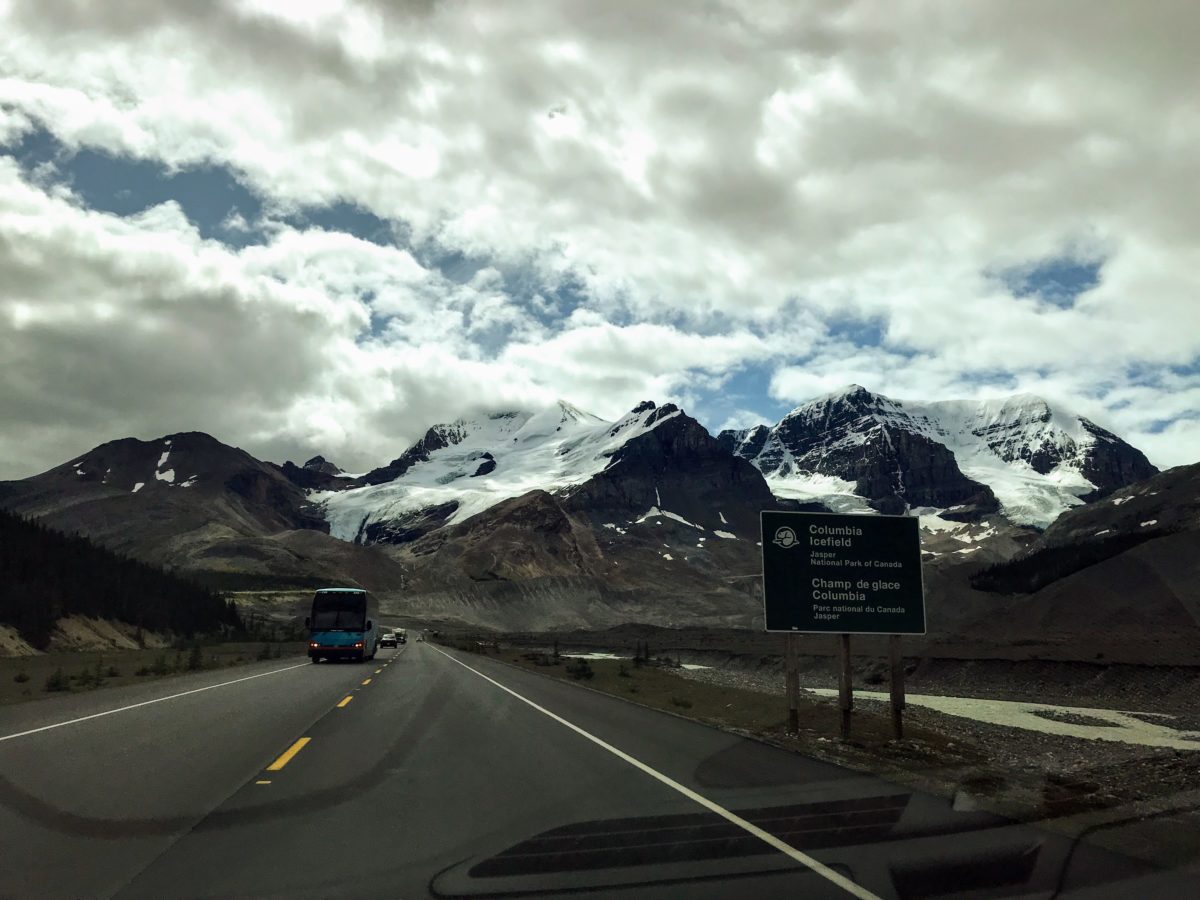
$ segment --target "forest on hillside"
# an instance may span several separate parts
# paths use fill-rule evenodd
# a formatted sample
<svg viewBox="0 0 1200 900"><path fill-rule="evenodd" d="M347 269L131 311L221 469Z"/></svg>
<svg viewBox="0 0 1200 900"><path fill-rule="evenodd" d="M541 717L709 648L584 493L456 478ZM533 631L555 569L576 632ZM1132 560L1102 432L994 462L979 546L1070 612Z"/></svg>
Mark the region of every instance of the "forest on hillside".
<svg viewBox="0 0 1200 900"><path fill-rule="evenodd" d="M0 508L0 623L16 627L24 639L40 650L47 646L58 618L74 614L118 620L143 629L191 637L241 625L236 606L212 590L148 564L109 551L83 537L59 532Z"/></svg>

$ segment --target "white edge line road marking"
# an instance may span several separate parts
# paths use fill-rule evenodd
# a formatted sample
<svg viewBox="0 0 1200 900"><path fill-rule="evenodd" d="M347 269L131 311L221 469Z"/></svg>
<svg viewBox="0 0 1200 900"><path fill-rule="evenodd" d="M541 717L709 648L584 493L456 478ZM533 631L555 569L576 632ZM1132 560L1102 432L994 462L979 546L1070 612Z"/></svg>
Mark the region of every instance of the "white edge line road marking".
<svg viewBox="0 0 1200 900"><path fill-rule="evenodd" d="M840 887L859 900L881 900L881 898L809 856L732 812L674 780L518 693L438 648L433 647L437 652L535 709L707 809L746 831L797 862L805 866Z"/></svg>
<svg viewBox="0 0 1200 900"><path fill-rule="evenodd" d="M0 742L6 741L69 725L78 723L173 699L214 689L250 680L277 674L297 668L308 666L309 662L253 675L142 702L32 729L22 732L0 736Z"/></svg>

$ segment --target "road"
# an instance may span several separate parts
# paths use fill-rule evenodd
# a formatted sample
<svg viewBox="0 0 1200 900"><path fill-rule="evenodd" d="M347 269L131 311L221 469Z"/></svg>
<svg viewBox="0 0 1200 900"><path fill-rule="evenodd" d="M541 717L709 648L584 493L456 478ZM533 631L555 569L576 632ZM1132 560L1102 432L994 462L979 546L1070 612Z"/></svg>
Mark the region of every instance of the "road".
<svg viewBox="0 0 1200 900"><path fill-rule="evenodd" d="M1180 898L1200 896L1196 881L984 814L952 809L949 802L483 658L419 642L381 652L375 663L322 665L284 660L0 708L0 897L395 897L557 896L570 889L623 898L1029 896Z"/></svg>

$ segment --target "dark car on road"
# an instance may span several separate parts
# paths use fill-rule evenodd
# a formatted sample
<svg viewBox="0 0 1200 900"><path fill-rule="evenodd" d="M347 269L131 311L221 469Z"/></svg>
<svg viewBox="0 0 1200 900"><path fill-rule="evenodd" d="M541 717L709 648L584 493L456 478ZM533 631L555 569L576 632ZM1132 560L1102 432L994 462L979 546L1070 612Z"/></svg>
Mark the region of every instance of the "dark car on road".
<svg viewBox="0 0 1200 900"><path fill-rule="evenodd" d="M381 637L379 643L380 647L390 647L395 648L397 645L397 635L393 632L385 632Z"/></svg>

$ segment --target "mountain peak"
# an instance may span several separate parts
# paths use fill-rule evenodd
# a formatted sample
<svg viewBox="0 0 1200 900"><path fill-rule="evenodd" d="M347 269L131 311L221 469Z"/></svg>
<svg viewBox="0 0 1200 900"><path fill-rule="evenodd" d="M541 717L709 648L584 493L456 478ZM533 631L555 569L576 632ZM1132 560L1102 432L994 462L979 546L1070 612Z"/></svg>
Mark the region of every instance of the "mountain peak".
<svg viewBox="0 0 1200 900"><path fill-rule="evenodd" d="M198 447L229 446L224 444L219 440L206 432L198 431L187 431L169 434L157 439L146 442L152 444L157 443L168 444L182 449L187 446Z"/></svg>
<svg viewBox="0 0 1200 900"><path fill-rule="evenodd" d="M852 401L870 401L882 397L859 384L851 383L819 396L804 405L811 405L819 403L847 400Z"/></svg>
<svg viewBox="0 0 1200 900"><path fill-rule="evenodd" d="M778 427L787 429L819 427L824 430L842 427L849 423L867 418L874 420L882 416L905 415L904 404L880 394L875 393L860 385L852 384L813 399L795 408L782 419Z"/></svg>
<svg viewBox="0 0 1200 900"><path fill-rule="evenodd" d="M862 394L873 396L873 393L863 386L856 383L850 383L831 392L831 396L850 396Z"/></svg>
<svg viewBox="0 0 1200 900"><path fill-rule="evenodd" d="M338 475L342 474L343 470L320 455L316 455L303 464L304 469L330 475Z"/></svg>
<svg viewBox="0 0 1200 900"><path fill-rule="evenodd" d="M559 398L556 403L563 416L563 421L570 420L584 422L599 423L605 421L590 413L583 410L566 400Z"/></svg>

